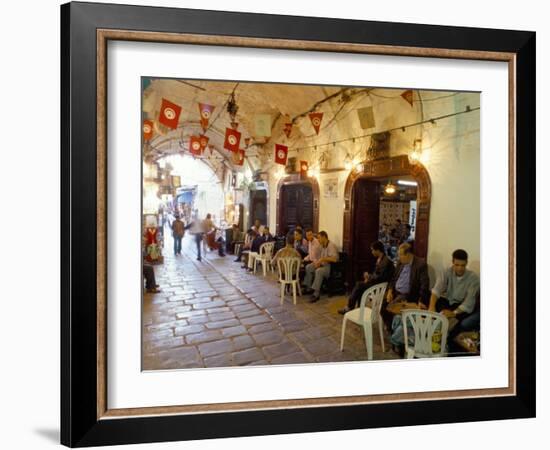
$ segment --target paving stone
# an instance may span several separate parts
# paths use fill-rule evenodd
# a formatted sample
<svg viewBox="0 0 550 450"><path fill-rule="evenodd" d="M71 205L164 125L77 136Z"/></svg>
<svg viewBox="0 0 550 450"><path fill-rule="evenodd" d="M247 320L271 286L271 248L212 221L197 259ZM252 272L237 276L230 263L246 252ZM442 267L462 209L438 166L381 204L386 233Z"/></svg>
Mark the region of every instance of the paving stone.
<svg viewBox="0 0 550 450"><path fill-rule="evenodd" d="M235 318L235 316L233 312L229 311L230 312L219 312L213 313L208 316L210 320L214 322L226 320Z"/></svg>
<svg viewBox="0 0 550 450"><path fill-rule="evenodd" d="M330 353L334 353L335 351L339 350L339 346L331 338L326 337L321 339L313 340L304 344L304 348L310 353L314 356L319 356Z"/></svg>
<svg viewBox="0 0 550 450"><path fill-rule="evenodd" d="M233 365L232 358L231 360L230 354L224 353L219 355L208 357L203 359L204 365L206 367L228 367Z"/></svg>
<svg viewBox="0 0 550 450"><path fill-rule="evenodd" d="M337 331L334 327L330 326L323 326L321 327L312 327L305 329L305 332L313 338L316 339L336 334L338 332Z"/></svg>
<svg viewBox="0 0 550 450"><path fill-rule="evenodd" d="M207 315L203 315L199 316L196 316L190 317L187 319L190 325L191 324L204 324L209 322L209 319Z"/></svg>
<svg viewBox="0 0 550 450"><path fill-rule="evenodd" d="M144 341L143 345L143 349L145 353L149 353L153 351L160 350L167 348L175 347L180 346L184 344L183 337L172 337L170 338L161 339L150 341Z"/></svg>
<svg viewBox="0 0 550 450"><path fill-rule="evenodd" d="M220 340L201 344L198 347L199 351L203 357L207 357L224 353L232 352L234 349L232 341L229 339Z"/></svg>
<svg viewBox="0 0 550 450"><path fill-rule="evenodd" d="M273 345L267 346L262 349L265 354L268 358L268 359L272 360L281 356L299 352L301 351L299 347L295 344L286 340L285 341Z"/></svg>
<svg viewBox="0 0 550 450"><path fill-rule="evenodd" d="M219 340L223 336L219 330L209 330L194 334L186 335L185 340L187 344L198 344L211 341Z"/></svg>
<svg viewBox="0 0 550 450"><path fill-rule="evenodd" d="M284 335L281 331L277 330L273 330L265 332L258 334L254 334L253 337L257 344L261 347L280 342L284 339Z"/></svg>
<svg viewBox="0 0 550 450"><path fill-rule="evenodd" d="M253 303L247 302L248 303L238 305L234 305L231 309L236 312L240 312L252 310L256 311L260 311L258 309Z"/></svg>
<svg viewBox="0 0 550 450"><path fill-rule="evenodd" d="M199 311L194 310L190 310L190 311L176 313L176 317L179 319L183 319L193 317L199 316L206 315L206 311L204 310L197 310Z"/></svg>
<svg viewBox="0 0 550 450"><path fill-rule="evenodd" d="M198 303L193 305L193 309L198 310L206 309L210 308L221 307L226 306L225 302L220 300L215 300L217 301L213 301Z"/></svg>
<svg viewBox="0 0 550 450"><path fill-rule="evenodd" d="M251 363L257 361L264 360L264 355L258 348L254 347L249 349L237 352L232 355L232 359L236 365L242 365Z"/></svg>
<svg viewBox="0 0 550 450"><path fill-rule="evenodd" d="M241 319L241 323L244 325L256 325L261 323L265 323L270 321L269 317L263 314L262 315L252 316L253 317L248 317Z"/></svg>
<svg viewBox="0 0 550 450"><path fill-rule="evenodd" d="M254 347L256 344L254 340L248 335L242 335L233 338L233 342L235 351L238 351Z"/></svg>
<svg viewBox="0 0 550 450"><path fill-rule="evenodd" d="M285 333L290 333L295 331L299 331L309 327L310 326L307 322L300 320L294 320L296 321L286 323L286 324L282 325L282 328Z"/></svg>
<svg viewBox="0 0 550 450"><path fill-rule="evenodd" d="M206 322L205 324L208 329L214 329L232 327L240 325L240 322L236 319L227 319L229 320L225 320L214 322Z"/></svg>
<svg viewBox="0 0 550 450"><path fill-rule="evenodd" d="M240 325L239 325L237 326L225 328L222 328L221 331L224 337L231 337L239 335L246 334L247 330L244 326Z"/></svg>
<svg viewBox="0 0 550 450"><path fill-rule="evenodd" d="M262 332L280 328L277 324L272 321L268 321L270 322L263 323L256 325L254 325L249 328L249 332L252 334L258 334Z"/></svg>
<svg viewBox="0 0 550 450"><path fill-rule="evenodd" d="M204 325L198 324L194 324L196 325L190 325L182 327L175 328L174 332L175 336L183 336L191 334L195 334L204 331Z"/></svg>
<svg viewBox="0 0 550 450"><path fill-rule="evenodd" d="M179 348L159 352L158 356L159 358L168 357L173 360L179 361L181 365L200 361L200 356L195 346L184 346Z"/></svg>
<svg viewBox="0 0 550 450"><path fill-rule="evenodd" d="M251 317L259 315L263 315L263 313L258 308L254 307L254 309L243 311L235 312L235 314L238 318L242 319L244 318Z"/></svg>
<svg viewBox="0 0 550 450"><path fill-rule="evenodd" d="M192 298L185 301L186 304L193 305L203 303L207 303L212 302L212 298L210 297L201 297L197 298Z"/></svg>
<svg viewBox="0 0 550 450"><path fill-rule="evenodd" d="M163 330L155 330L146 332L143 337L143 341L145 342L149 342L154 341L159 339L163 339L171 337L174 337L174 331L171 329L167 329Z"/></svg>

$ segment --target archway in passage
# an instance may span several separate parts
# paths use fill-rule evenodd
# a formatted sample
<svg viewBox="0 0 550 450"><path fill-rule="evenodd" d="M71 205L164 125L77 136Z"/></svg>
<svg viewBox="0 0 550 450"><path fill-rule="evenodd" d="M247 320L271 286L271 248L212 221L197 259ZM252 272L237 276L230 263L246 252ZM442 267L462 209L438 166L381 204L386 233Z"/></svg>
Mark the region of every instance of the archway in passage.
<svg viewBox="0 0 550 450"><path fill-rule="evenodd" d="M371 262L364 252L369 252L370 243L378 238L379 214L378 206L379 198L379 192L375 180L384 178L406 176L412 177L417 183L416 196L417 205L414 248L416 255L422 258L427 258L428 246L429 220L431 197L431 183L428 172L421 163L410 164L407 155L402 155L394 157L365 162L361 164L350 173L346 182L344 193L344 212L343 249L349 256L348 280L351 284Z"/></svg>
<svg viewBox="0 0 550 450"><path fill-rule="evenodd" d="M319 186L317 180L313 177L301 177L300 174L293 174L285 177L279 180L277 191L277 234L280 235L286 231L294 228L297 224L301 224L305 229L310 227L318 232L319 216Z"/></svg>
<svg viewBox="0 0 550 450"><path fill-rule="evenodd" d="M187 155L175 154L164 157L159 160L160 164L164 164L168 163L173 167L172 174L180 176L181 187L177 189L177 194L174 200L174 207L178 208L187 215L196 216L203 219L209 213L213 215L215 221L220 221L225 219L225 201L222 183L219 178L209 166L204 162ZM192 217L186 217L189 221Z"/></svg>

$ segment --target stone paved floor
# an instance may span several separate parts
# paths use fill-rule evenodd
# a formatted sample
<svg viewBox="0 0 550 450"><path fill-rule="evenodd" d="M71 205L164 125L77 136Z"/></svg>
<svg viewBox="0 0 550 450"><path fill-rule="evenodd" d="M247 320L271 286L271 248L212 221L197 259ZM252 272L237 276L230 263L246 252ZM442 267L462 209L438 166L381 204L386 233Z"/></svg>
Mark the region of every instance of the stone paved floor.
<svg viewBox="0 0 550 450"><path fill-rule="evenodd" d="M344 352L339 351L342 316L336 312L347 302L345 297L322 297L316 304L309 304L309 297L298 297L296 306L289 295L280 306L280 289L273 272L264 278L260 269L256 275L247 272L234 262L234 256L219 257L216 252L209 252L202 262L197 261L191 235L183 240L183 255L175 257L171 252L171 238L164 251L165 263L155 267L156 278L162 292L157 294L145 294L143 304L143 369L147 370L322 362L367 360L363 331L355 324L348 322ZM377 330L373 330L374 340L374 359L395 359L396 355L387 348L385 353L381 351Z"/></svg>

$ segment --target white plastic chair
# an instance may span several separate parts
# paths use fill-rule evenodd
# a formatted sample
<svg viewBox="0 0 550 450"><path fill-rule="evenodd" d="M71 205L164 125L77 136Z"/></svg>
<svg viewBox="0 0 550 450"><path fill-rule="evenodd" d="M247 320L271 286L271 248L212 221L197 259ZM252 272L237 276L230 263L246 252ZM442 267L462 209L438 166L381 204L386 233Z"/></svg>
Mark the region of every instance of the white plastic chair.
<svg viewBox="0 0 550 450"><path fill-rule="evenodd" d="M296 305L296 289L301 297L302 294L299 281L299 274L301 262L301 258L297 257L283 257L281 258L277 258L277 263L279 280L281 292L281 299L280 304L282 305L284 301L285 288L288 285L292 286L293 300L294 305Z"/></svg>
<svg viewBox="0 0 550 450"><path fill-rule="evenodd" d="M369 361L373 359L373 344L372 327L374 322L378 322L382 350L385 351L383 332L383 324L380 312L384 296L388 283L384 282L375 285L367 289L363 294L361 298L360 307L352 310L348 312L344 315L342 327L340 351L344 350L344 343L346 324L348 320L353 322L363 327L364 331L367 353ZM370 298L372 302L370 307L364 305Z"/></svg>
<svg viewBox="0 0 550 450"><path fill-rule="evenodd" d="M258 255L254 258L254 275L256 272L256 268L259 260L262 264L263 270L263 275L266 276L266 268L269 269L270 263L273 256L273 252L275 241L267 242L261 245L259 249Z"/></svg>
<svg viewBox="0 0 550 450"><path fill-rule="evenodd" d="M403 310L402 314L405 349L405 354L407 358L426 358L446 356L446 346L449 323L447 317L439 313L423 310ZM440 348L439 352L434 352L432 344L434 333L439 329L441 333ZM409 321L412 326L414 334L414 345L410 348L408 336L408 325Z"/></svg>

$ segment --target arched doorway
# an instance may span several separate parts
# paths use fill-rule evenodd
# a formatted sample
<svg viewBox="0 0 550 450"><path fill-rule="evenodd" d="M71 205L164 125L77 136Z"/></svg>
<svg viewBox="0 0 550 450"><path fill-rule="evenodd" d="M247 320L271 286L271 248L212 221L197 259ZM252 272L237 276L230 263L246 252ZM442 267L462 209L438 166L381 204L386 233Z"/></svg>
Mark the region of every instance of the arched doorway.
<svg viewBox="0 0 550 450"><path fill-rule="evenodd" d="M421 163L410 164L408 156L403 155L394 157L365 162L357 167L350 173L346 182L344 193L344 213L343 250L348 253L350 264L348 275L350 283L356 279L364 269L371 263L369 247L370 243L377 239L378 225L378 212L374 206L378 193L373 180L388 177L411 176L417 183L417 211L414 247L416 256L427 258L428 244L429 220L431 197L431 184L428 172ZM376 214L376 219L369 222L368 217L374 217Z"/></svg>
<svg viewBox="0 0 550 450"><path fill-rule="evenodd" d="M277 189L277 234L283 234L287 229L291 229L300 223L304 228L309 228L318 229L319 217L319 186L317 180L313 177L303 177L298 174L294 174L283 178L279 181Z"/></svg>

